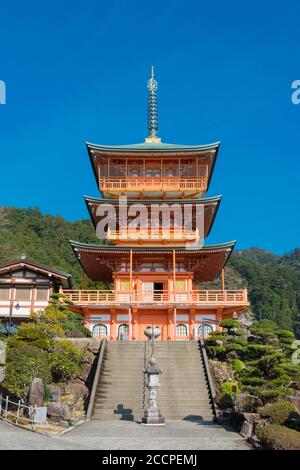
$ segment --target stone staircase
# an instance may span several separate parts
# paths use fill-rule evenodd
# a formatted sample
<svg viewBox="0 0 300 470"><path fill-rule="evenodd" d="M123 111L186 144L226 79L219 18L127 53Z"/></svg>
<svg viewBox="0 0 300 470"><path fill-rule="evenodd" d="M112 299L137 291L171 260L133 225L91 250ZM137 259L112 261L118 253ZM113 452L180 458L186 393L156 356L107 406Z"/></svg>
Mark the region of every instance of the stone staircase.
<svg viewBox="0 0 300 470"><path fill-rule="evenodd" d="M160 375L161 386L158 392L158 404L161 411L166 420L187 419L201 419L207 421L213 420L213 412L204 368L197 341L158 341L154 344L158 367L164 372ZM140 421L147 401L148 391L145 387L143 370L150 356L150 342L120 342L108 342L104 355L102 371L98 381L92 415L91 419L110 420L116 419Z"/></svg>

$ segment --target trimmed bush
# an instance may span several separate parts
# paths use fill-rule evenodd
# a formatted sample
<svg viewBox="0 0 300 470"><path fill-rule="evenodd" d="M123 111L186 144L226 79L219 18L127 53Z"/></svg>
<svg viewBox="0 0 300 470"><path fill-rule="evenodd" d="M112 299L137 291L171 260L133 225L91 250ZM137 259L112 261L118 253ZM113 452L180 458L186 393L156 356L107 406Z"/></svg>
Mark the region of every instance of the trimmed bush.
<svg viewBox="0 0 300 470"><path fill-rule="evenodd" d="M258 428L256 432L258 437L266 449L277 450L300 450L300 433L294 430L288 429L287 427L273 424Z"/></svg>
<svg viewBox="0 0 300 470"><path fill-rule="evenodd" d="M268 418L272 424L285 424L288 419L299 418L299 414L296 411L292 403L283 400L279 400L271 404L267 404L265 407L259 408L258 412L264 417Z"/></svg>

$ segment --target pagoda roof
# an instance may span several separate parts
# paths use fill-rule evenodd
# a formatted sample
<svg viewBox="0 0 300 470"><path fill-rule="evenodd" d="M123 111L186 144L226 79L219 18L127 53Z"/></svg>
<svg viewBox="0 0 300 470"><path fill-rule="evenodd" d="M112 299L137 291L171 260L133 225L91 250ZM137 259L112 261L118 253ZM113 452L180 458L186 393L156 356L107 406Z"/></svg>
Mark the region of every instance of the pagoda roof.
<svg viewBox="0 0 300 470"><path fill-rule="evenodd" d="M184 248L180 247L146 247L142 246L133 248L110 245L99 245L82 243L70 240L71 245L76 256L87 275L94 281L111 281L113 271L116 271L116 265L122 258L129 259L131 250L134 258L139 258L144 261L149 260L172 259L174 250L177 260L184 260L189 259L194 273L194 280L202 282L211 281L217 278L221 272L234 248L236 242L232 241L224 244L208 245L201 248L195 247Z"/></svg>
<svg viewBox="0 0 300 470"><path fill-rule="evenodd" d="M205 208L212 207L213 209L211 214L205 214L205 232L205 236L208 236L210 232L218 210L221 201L222 195L212 197L208 198L196 199L187 199L157 200L143 200L139 199L133 200L128 200L126 205L139 205L139 204L147 206L148 205L157 204L161 205L166 203L170 205L175 204L204 205ZM84 196L85 201L92 221L95 228L99 220L93 207L97 207L102 204L111 204L117 206L119 205L119 199L109 199L99 198Z"/></svg>
<svg viewBox="0 0 300 470"><path fill-rule="evenodd" d="M70 273L56 269L34 262L33 262L23 258L4 263L0 265L0 279L2 274L9 272L12 272L21 268L27 268L31 270L41 272L39 273L50 275L60 281L64 288L73 288L73 283L72 276Z"/></svg>
<svg viewBox="0 0 300 470"><path fill-rule="evenodd" d="M203 151L217 149L220 145L220 141L208 144L200 145L187 145L175 144L159 142L148 142L132 144L111 146L95 144L94 143L86 142L88 149L101 151L106 153L115 152L146 152L157 152L159 153L164 152L181 151L179 152Z"/></svg>

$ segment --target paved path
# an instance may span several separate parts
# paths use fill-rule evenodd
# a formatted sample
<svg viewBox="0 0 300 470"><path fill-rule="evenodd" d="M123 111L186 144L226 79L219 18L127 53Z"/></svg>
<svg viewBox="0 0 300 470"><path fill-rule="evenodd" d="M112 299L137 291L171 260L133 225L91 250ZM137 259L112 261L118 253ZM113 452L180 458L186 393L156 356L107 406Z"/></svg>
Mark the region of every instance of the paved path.
<svg viewBox="0 0 300 470"><path fill-rule="evenodd" d="M96 421L86 422L59 437L49 437L18 428L12 425L0 421L0 449L49 449L100 450L134 449L157 450L204 450L208 449L215 450L248 450L252 448L242 437L231 429L210 423L183 421L171 421L162 427L145 427L131 421Z"/></svg>

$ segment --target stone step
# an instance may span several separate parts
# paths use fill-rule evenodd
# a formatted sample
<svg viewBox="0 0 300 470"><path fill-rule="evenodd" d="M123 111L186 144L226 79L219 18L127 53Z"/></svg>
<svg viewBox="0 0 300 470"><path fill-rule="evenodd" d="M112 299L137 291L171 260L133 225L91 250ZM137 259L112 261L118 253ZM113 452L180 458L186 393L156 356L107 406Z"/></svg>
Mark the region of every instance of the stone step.
<svg viewBox="0 0 300 470"><path fill-rule="evenodd" d="M194 420L205 421L213 421L214 417L212 413L206 412L201 413L200 411L196 413L171 413L164 415L165 421L179 420L183 420L189 418ZM111 413L97 413L92 416L92 420L114 421L115 420L139 421L140 421L144 414L143 412L129 415L119 415Z"/></svg>

